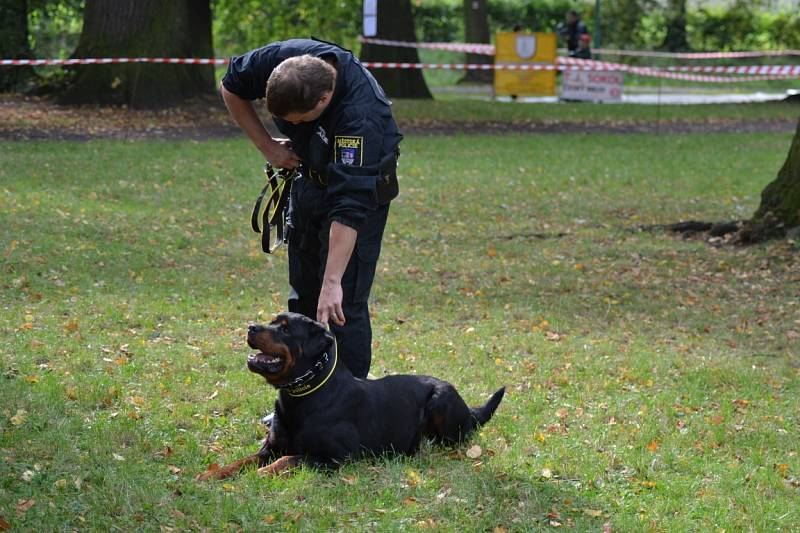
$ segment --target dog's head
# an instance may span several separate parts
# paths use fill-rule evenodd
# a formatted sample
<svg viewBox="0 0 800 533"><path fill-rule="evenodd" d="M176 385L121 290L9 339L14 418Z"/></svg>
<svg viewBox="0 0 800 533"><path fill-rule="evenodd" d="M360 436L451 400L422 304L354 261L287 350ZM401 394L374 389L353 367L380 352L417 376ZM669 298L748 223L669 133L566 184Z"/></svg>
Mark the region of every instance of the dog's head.
<svg viewBox="0 0 800 533"><path fill-rule="evenodd" d="M248 358L247 365L249 370L263 376L272 386L279 387L289 384L295 377L302 375L312 367L323 353L331 348L333 337L321 323L299 314L289 312L278 315L269 325L254 325L249 327L247 339L248 345L259 352Z"/></svg>

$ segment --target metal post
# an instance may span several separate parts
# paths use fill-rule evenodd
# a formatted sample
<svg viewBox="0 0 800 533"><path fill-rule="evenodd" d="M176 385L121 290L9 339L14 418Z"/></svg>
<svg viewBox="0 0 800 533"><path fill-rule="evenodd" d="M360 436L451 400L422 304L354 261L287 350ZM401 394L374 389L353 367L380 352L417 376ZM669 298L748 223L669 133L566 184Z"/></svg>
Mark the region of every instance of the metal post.
<svg viewBox="0 0 800 533"><path fill-rule="evenodd" d="M601 45L601 23L600 25L601 17L601 13L600 0L595 0L594 21L594 39L593 46L595 49L599 49Z"/></svg>

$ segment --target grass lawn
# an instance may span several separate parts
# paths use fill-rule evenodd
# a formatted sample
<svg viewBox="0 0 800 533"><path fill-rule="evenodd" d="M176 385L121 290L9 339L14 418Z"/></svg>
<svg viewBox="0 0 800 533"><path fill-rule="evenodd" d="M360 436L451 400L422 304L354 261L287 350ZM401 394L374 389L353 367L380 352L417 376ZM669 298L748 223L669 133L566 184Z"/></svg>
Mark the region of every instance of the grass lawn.
<svg viewBox="0 0 800 533"><path fill-rule="evenodd" d="M304 469L288 477L261 479L252 471L228 482L197 484L195 474L255 451L264 433L257 420L269 409L276 393L245 369L247 325L285 309L286 253L266 258L249 226L250 208L261 186L260 159L244 139L205 142L177 141L3 142L0 146L0 520L20 531L327 530L541 531L558 526L586 531L691 531L790 530L800 525L800 303L799 244L786 240L741 250L661 234L632 231L638 225L684 220L746 218L757 206L760 190L776 175L788 151L791 134L728 134L707 135L567 135L411 137L404 141L400 171L402 194L393 206L372 298L375 351L372 374L421 372L450 380L473 405L504 383L510 388L494 419L457 450L427 446L413 458L382 458L350 464L333 474ZM466 458L467 448L481 446L478 459Z"/></svg>

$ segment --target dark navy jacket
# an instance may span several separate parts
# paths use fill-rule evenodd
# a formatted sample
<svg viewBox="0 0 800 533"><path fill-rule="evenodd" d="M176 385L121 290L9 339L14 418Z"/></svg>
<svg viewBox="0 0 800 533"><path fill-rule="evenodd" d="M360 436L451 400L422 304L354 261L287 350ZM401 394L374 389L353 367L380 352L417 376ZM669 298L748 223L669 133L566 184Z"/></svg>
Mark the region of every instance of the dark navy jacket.
<svg viewBox="0 0 800 533"><path fill-rule="evenodd" d="M227 90L245 100L254 100L266 97L266 83L274 68L287 58L307 54L321 58L334 56L336 60L337 79L332 100L317 121L295 125L273 116L277 128L292 141L292 149L303 161L305 177L309 175L327 185L326 194L329 205L329 220L336 220L357 230L366 217L366 212L378 208L376 186L383 163L393 158L402 137L392 116L390 102L374 78L350 52L335 45L311 39L295 39L274 43L232 58L222 82Z"/></svg>

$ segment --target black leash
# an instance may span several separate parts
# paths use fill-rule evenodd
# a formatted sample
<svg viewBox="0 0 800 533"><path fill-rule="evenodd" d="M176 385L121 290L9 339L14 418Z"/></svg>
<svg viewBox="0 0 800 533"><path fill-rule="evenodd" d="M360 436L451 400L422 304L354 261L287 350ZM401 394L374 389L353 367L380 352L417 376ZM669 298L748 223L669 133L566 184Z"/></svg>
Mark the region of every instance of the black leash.
<svg viewBox="0 0 800 533"><path fill-rule="evenodd" d="M282 244L287 243L286 221L288 204L291 192L291 183L300 175L296 169L277 169L267 162L264 167L264 171L267 177L267 182L263 188L255 204L251 218L251 226L254 232L262 234L261 243L262 250L267 254L271 254ZM275 241L270 245L271 227L275 227L276 233ZM261 213L261 229L259 225L259 217ZM262 215L262 205L264 206Z"/></svg>

